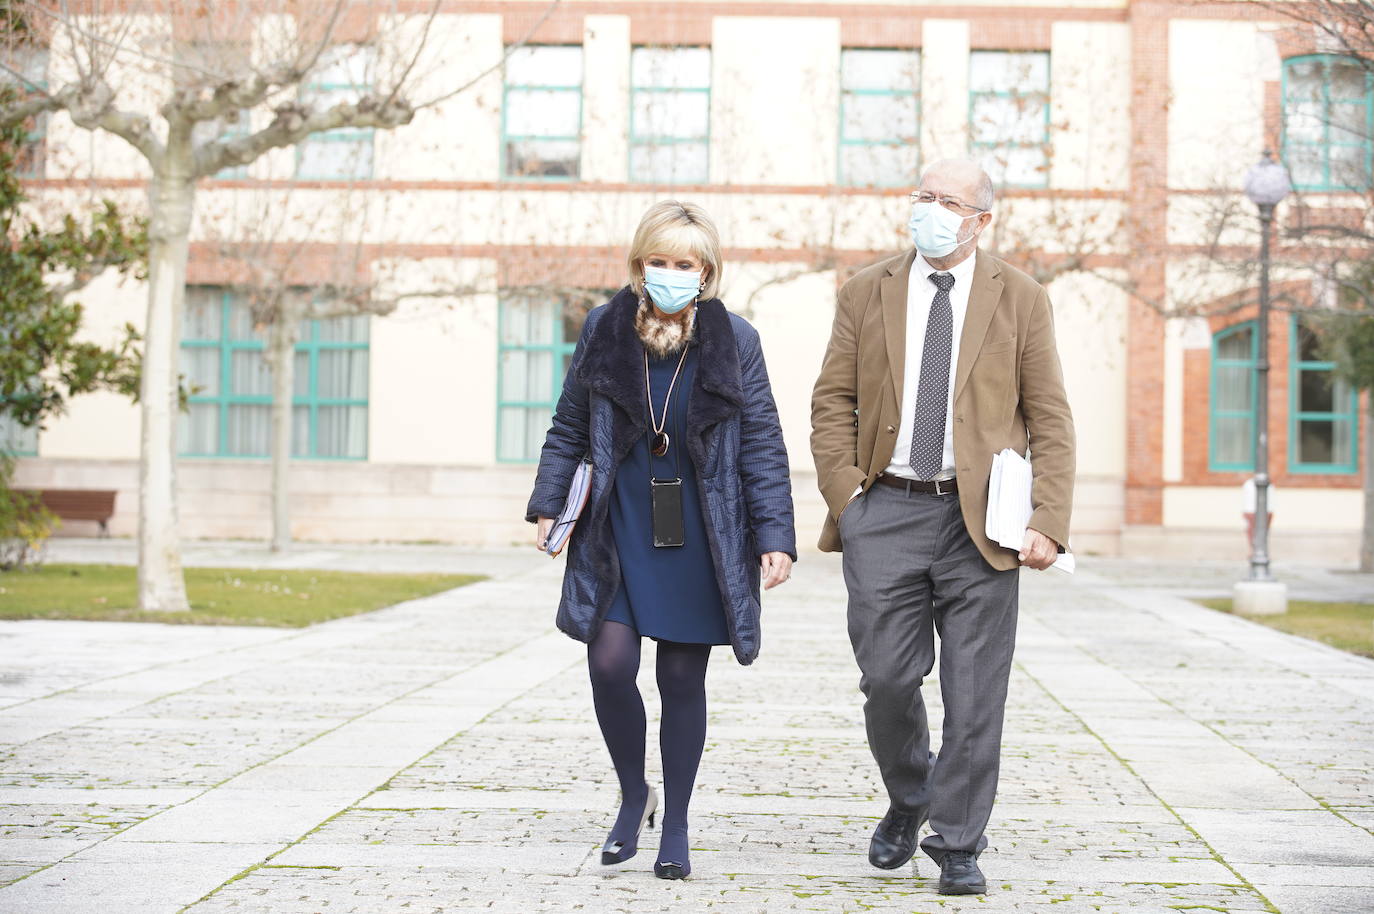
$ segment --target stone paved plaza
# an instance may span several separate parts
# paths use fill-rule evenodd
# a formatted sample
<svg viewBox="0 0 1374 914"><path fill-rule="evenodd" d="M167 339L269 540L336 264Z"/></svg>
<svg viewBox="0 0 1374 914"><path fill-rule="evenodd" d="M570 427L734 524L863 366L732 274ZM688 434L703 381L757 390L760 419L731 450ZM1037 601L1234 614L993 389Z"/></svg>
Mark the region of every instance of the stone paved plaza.
<svg viewBox="0 0 1374 914"><path fill-rule="evenodd" d="M245 543L191 546L191 563L489 572L492 580L371 614L297 630L61 622L0 622L0 911L8 914L300 912L937 912L1374 912L1374 663L1195 606L1180 596L1224 592L1243 569L1082 559L1078 576L1024 573L1018 658L1011 689L1000 795L982 862L991 890L982 898L943 898L935 893L936 867L919 853L916 869L882 872L866 864L866 839L885 806L864 740L857 675L845 635L843 586L836 557L805 554L791 583L766 596L764 652L754 667L740 668L719 648L710 674L711 722L693 816L693 876L682 884L656 880L651 871L657 833L648 831L640 856L617 868L601 867L598 852L618 798L594 720L581 647L550 627L562 564L523 550L468 554L438 547L302 547L276 561ZM1374 578L1283 568L1296 595L1374 594ZM53 545L52 559L128 561L130 544L69 541ZM642 682L651 710L657 705L648 646ZM938 688L926 690L938 720Z"/></svg>

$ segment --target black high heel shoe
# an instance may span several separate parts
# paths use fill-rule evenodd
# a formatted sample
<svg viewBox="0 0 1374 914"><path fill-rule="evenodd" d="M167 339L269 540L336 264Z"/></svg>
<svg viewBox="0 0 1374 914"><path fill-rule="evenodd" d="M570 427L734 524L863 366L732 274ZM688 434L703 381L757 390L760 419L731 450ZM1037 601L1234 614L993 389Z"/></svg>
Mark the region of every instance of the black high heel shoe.
<svg viewBox="0 0 1374 914"><path fill-rule="evenodd" d="M684 879L691 873L690 863L663 862L654 862L654 874L661 879Z"/></svg>
<svg viewBox="0 0 1374 914"><path fill-rule="evenodd" d="M652 829L658 803L658 797L652 786L647 786L648 793L640 821L632 841L613 840L609 838L603 846L601 858L602 865L610 865L623 862L633 857L637 852L638 839L646 824Z"/></svg>
<svg viewBox="0 0 1374 914"><path fill-rule="evenodd" d="M659 879L678 880L686 878L691 872L688 837L684 828L672 825L665 821L662 834L659 856L654 865L654 873Z"/></svg>

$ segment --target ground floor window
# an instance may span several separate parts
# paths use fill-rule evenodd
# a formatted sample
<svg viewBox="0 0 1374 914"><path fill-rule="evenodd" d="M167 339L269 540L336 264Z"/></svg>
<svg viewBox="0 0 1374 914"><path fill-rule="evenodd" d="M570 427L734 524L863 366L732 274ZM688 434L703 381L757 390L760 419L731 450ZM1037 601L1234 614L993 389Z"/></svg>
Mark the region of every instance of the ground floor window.
<svg viewBox="0 0 1374 914"><path fill-rule="evenodd" d="M1212 341L1209 425L1209 468L1213 471L1251 471L1254 465L1256 395L1257 327L1252 321L1227 328L1215 334Z"/></svg>
<svg viewBox="0 0 1374 914"><path fill-rule="evenodd" d="M251 310L241 296L223 287L200 286L187 289L180 370L193 388L189 413L181 416L178 445L183 456L236 457L265 457L270 453L271 374L264 356L266 331L255 327ZM367 455L369 360L369 316L347 316L305 321L295 350L292 449L294 457L326 459L365 459Z"/></svg>
<svg viewBox="0 0 1374 914"><path fill-rule="evenodd" d="M1354 473L1357 468L1358 394L1348 383L1336 377L1333 363L1322 358L1317 336L1299 315L1292 318L1290 360L1289 471L1303 473Z"/></svg>
<svg viewBox="0 0 1374 914"><path fill-rule="evenodd" d="M38 432L36 428L22 426L12 418L6 415L0 415L0 452L14 456L36 456Z"/></svg>
<svg viewBox="0 0 1374 914"><path fill-rule="evenodd" d="M565 296L553 295L506 294L500 300L498 359L497 460L504 462L531 462L538 459L585 317L585 310Z"/></svg>

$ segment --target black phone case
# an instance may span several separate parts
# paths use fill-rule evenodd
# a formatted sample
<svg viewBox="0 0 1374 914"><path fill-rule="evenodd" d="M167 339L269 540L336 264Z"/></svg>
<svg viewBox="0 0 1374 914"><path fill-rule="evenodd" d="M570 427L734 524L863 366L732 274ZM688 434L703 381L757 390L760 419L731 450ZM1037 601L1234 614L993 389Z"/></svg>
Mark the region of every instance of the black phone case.
<svg viewBox="0 0 1374 914"><path fill-rule="evenodd" d="M685 543L681 479L663 480L651 479L651 515L653 542L654 547L672 547L681 546Z"/></svg>

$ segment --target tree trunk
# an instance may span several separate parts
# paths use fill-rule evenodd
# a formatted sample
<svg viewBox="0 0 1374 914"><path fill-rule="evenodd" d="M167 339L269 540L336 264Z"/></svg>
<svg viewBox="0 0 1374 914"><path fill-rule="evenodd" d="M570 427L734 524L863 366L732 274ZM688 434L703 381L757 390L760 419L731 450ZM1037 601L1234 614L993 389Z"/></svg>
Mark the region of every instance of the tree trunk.
<svg viewBox="0 0 1374 914"><path fill-rule="evenodd" d="M271 327L269 361L273 374L271 477L273 529L271 547L272 552L281 552L289 548L291 541L289 494L289 475L292 444L294 369L294 352L298 322L293 308L289 304L281 309Z"/></svg>
<svg viewBox="0 0 1374 914"><path fill-rule="evenodd" d="M183 305L189 234L195 186L189 175L189 143L185 161L175 162L169 157L165 171L154 176L150 189L149 297L145 330L140 394L141 414L140 493L138 590L140 608L146 611L184 611L189 609L181 563L176 490L176 422L179 406L178 383L181 313Z"/></svg>
<svg viewBox="0 0 1374 914"><path fill-rule="evenodd" d="M1364 512L1360 559L1360 571L1365 572L1374 572L1374 389L1367 391L1368 414L1365 421L1364 446Z"/></svg>

